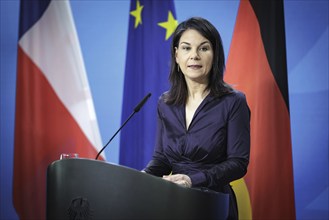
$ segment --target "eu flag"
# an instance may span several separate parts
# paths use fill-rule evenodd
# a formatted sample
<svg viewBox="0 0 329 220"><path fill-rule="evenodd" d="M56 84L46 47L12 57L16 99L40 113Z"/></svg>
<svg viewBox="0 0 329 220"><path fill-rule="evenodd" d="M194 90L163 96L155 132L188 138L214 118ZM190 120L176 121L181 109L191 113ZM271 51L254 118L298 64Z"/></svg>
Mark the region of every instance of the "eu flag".
<svg viewBox="0 0 329 220"><path fill-rule="evenodd" d="M122 117L122 123L126 120L132 112L134 108L145 95L150 92L152 96L142 109L134 117L121 132L120 147L120 164L137 169L143 169L152 156L155 142L156 118L156 109L159 96L165 91L169 89L168 79L170 66L170 50L171 36L176 28L178 23L176 19L173 0L163 1L137 0L132 0L130 6L128 39L124 86Z"/></svg>

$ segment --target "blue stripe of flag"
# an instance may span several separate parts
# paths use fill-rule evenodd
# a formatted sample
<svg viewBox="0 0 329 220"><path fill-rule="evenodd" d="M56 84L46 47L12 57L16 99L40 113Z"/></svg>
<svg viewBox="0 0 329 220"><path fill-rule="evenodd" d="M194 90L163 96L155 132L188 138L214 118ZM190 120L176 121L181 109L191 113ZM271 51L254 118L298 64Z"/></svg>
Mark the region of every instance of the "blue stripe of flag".
<svg viewBox="0 0 329 220"><path fill-rule="evenodd" d="M19 39L40 19L49 5L51 1L52 0L37 0L33 1L27 0L21 0L20 5L20 14L19 35Z"/></svg>

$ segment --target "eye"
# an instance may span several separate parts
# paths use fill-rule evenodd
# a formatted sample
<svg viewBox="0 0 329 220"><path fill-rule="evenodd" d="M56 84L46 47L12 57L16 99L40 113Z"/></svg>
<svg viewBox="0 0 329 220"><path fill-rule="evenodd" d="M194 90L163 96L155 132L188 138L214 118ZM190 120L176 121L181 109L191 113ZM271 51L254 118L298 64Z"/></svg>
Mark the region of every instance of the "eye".
<svg viewBox="0 0 329 220"><path fill-rule="evenodd" d="M191 49L191 47L189 46L184 46L180 47L183 48L181 49L187 51Z"/></svg>
<svg viewBox="0 0 329 220"><path fill-rule="evenodd" d="M204 46L202 47L198 50L205 52L209 50L210 50L209 46Z"/></svg>

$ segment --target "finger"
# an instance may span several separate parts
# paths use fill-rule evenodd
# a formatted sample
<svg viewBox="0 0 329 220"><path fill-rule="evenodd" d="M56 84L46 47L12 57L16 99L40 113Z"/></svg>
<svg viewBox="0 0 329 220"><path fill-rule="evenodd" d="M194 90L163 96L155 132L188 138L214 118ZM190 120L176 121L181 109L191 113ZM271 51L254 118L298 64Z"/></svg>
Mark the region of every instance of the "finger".
<svg viewBox="0 0 329 220"><path fill-rule="evenodd" d="M173 181L176 181L183 180L183 175L181 174L175 174L168 177L169 178Z"/></svg>
<svg viewBox="0 0 329 220"><path fill-rule="evenodd" d="M185 187L190 187L189 183L187 182L189 181L181 180L176 182L175 183Z"/></svg>

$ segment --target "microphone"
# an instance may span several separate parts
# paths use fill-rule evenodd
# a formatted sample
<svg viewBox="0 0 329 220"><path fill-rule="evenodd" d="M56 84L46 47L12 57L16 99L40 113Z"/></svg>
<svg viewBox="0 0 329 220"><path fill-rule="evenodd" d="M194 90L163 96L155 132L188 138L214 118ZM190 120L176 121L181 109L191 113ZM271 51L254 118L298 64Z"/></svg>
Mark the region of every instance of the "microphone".
<svg viewBox="0 0 329 220"><path fill-rule="evenodd" d="M135 107L133 112L131 114L121 126L116 132L105 145L99 152L96 157L95 160L97 160L99 156L107 146L113 139L117 134L126 124L133 116L135 113L139 112L143 105L144 105L151 95L151 93L148 93L139 104Z"/></svg>

